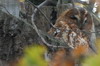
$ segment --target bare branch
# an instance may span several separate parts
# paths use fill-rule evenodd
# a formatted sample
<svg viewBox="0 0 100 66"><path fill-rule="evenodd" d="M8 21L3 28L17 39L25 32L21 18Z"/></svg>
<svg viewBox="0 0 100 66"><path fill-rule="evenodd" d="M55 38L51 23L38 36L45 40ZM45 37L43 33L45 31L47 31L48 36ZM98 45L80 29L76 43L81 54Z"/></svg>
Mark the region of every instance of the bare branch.
<svg viewBox="0 0 100 66"><path fill-rule="evenodd" d="M32 18L33 20L37 11L38 10L46 19L53 28L55 28L52 23L41 10L35 5L28 0L27 1L36 8L34 11L33 15L32 13Z"/></svg>
<svg viewBox="0 0 100 66"><path fill-rule="evenodd" d="M93 13L92 14L96 20L100 23L100 19Z"/></svg>
<svg viewBox="0 0 100 66"><path fill-rule="evenodd" d="M0 7L4 8L9 15L11 15L9 11L7 10L5 6L0 4Z"/></svg>

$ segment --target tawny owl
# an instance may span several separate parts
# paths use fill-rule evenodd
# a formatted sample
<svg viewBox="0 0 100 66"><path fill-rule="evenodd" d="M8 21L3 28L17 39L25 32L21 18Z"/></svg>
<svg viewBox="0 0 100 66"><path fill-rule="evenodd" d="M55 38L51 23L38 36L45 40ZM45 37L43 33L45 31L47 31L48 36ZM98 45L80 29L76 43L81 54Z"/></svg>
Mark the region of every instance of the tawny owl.
<svg viewBox="0 0 100 66"><path fill-rule="evenodd" d="M74 50L75 49L79 47L79 46L83 46L84 47L84 51L83 53L84 55L86 51L87 53L91 48L94 52L95 50L95 44L94 46L95 40L95 34L90 32L94 32L95 31L94 26L93 20L91 15L89 13L85 8L78 7L76 8L69 9L62 13L58 19L57 18L56 22L54 26L58 29L51 28L49 32L48 33L52 35L56 38L60 40L62 40L67 43L69 47Z"/></svg>

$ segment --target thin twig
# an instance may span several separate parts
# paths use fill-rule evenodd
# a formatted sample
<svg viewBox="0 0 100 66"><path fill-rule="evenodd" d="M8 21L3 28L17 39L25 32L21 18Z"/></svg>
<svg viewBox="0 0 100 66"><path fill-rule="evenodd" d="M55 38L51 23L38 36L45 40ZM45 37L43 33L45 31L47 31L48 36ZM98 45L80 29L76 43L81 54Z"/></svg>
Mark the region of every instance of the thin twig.
<svg viewBox="0 0 100 66"><path fill-rule="evenodd" d="M28 0L26 1L28 2L32 5L37 9L38 9L38 10L46 19L53 28L55 28L52 23L46 16L39 8ZM35 14L34 16L34 12L32 16L34 19ZM35 13L37 12L36 10Z"/></svg>
<svg viewBox="0 0 100 66"><path fill-rule="evenodd" d="M100 19L93 13L92 14L96 19L100 24Z"/></svg>
<svg viewBox="0 0 100 66"><path fill-rule="evenodd" d="M74 9L75 7L74 0L71 0L71 2Z"/></svg>

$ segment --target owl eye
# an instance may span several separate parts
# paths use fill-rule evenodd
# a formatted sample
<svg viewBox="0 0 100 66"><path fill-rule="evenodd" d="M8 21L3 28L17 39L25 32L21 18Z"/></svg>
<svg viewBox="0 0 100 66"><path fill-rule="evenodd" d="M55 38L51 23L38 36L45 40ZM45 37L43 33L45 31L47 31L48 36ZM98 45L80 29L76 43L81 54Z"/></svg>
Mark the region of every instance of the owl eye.
<svg viewBox="0 0 100 66"><path fill-rule="evenodd" d="M78 18L74 15L70 16L71 19L76 19Z"/></svg>
<svg viewBox="0 0 100 66"><path fill-rule="evenodd" d="M87 18L85 18L83 22L83 24L84 26L87 22Z"/></svg>

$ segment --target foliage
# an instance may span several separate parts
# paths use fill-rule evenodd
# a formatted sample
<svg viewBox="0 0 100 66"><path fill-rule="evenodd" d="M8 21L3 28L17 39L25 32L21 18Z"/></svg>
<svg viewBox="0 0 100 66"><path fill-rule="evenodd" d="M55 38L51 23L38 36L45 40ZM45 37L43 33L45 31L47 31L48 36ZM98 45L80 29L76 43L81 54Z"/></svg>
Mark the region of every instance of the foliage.
<svg viewBox="0 0 100 66"><path fill-rule="evenodd" d="M31 46L33 47L29 47L24 50L24 54L25 53L23 57L23 58L20 59L18 65L16 66L48 66L48 62L45 61L43 57L44 52L46 51L45 47L39 46ZM67 56L65 51L66 50L62 49L55 53L55 54L52 61L50 62L49 63L50 66L73 66L74 64L74 58L78 56L80 56L78 55L82 53L80 52L81 51L83 50L82 47L80 47L74 51L73 52L75 56ZM93 56L93 55L89 57L87 57L87 58L84 62L82 66L100 66L100 53L99 53L96 55ZM100 51L100 46L99 48L100 44L99 46L100 42L100 39L97 39L96 41L96 45L97 45L99 49L98 53ZM78 50L80 49L81 50L80 51Z"/></svg>
<svg viewBox="0 0 100 66"><path fill-rule="evenodd" d="M47 66L47 62L43 59L43 55L46 50L44 47L38 46L33 46L35 47L30 47L25 49L24 53L25 53L23 58L19 60L19 62L18 66Z"/></svg>
<svg viewBox="0 0 100 66"><path fill-rule="evenodd" d="M99 54L94 56L90 57L86 60L85 61L83 65L84 66L100 66L100 52Z"/></svg>
<svg viewBox="0 0 100 66"><path fill-rule="evenodd" d="M96 41L96 44L98 48L99 49L98 54L95 55L88 58L84 61L83 66L100 66L100 39L99 37Z"/></svg>

